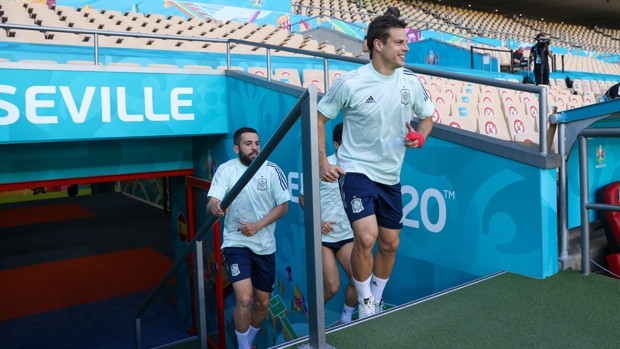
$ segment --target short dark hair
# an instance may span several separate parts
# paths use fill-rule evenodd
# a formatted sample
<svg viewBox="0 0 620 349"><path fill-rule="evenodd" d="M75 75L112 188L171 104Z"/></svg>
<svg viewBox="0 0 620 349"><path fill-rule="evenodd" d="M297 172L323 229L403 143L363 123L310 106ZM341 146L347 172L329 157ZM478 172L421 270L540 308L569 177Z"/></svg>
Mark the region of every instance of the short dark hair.
<svg viewBox="0 0 620 349"><path fill-rule="evenodd" d="M395 28L400 28L404 29L406 27L406 23L396 17L389 15L383 15L375 18L370 24L368 28L367 37L367 46L369 50L370 55L372 55L374 47L374 40L378 39L385 44L390 34L388 29Z"/></svg>
<svg viewBox="0 0 620 349"><path fill-rule="evenodd" d="M258 134L258 133L255 129L248 127L240 127L234 134L234 145L240 146L241 135L244 133L251 133Z"/></svg>
<svg viewBox="0 0 620 349"><path fill-rule="evenodd" d="M339 144L340 145L342 144L343 124L341 121L340 123L336 124L336 125L333 130L333 136L332 134L333 141Z"/></svg>
<svg viewBox="0 0 620 349"><path fill-rule="evenodd" d="M543 33L538 33L535 38L537 40L546 35Z"/></svg>
<svg viewBox="0 0 620 349"><path fill-rule="evenodd" d="M385 15L390 15L399 18L400 16L400 11L397 7L389 6L384 14Z"/></svg>

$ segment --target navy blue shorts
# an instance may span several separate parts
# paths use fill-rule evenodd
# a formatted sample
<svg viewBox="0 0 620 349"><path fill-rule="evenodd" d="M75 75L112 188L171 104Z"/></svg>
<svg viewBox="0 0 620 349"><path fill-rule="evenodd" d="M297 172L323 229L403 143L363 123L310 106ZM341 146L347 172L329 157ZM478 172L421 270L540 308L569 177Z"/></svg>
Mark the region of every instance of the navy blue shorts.
<svg viewBox="0 0 620 349"><path fill-rule="evenodd" d="M375 182L369 179L366 175L359 173L348 173L345 175L341 175L339 181L341 193L345 210L350 222L352 223L357 220L371 215L375 215L379 226L390 229L402 229L403 212L402 201L401 187L400 183L393 185L387 185Z"/></svg>
<svg viewBox="0 0 620 349"><path fill-rule="evenodd" d="M345 245L348 243L353 242L353 238L349 238L351 239L347 239L336 242L322 242L322 246L324 246L330 249L335 253L333 254L337 254L340 249Z"/></svg>
<svg viewBox="0 0 620 349"><path fill-rule="evenodd" d="M270 293L273 291L275 282L275 253L267 255L257 255L247 248L241 247L227 247L222 250L223 258L228 270L229 279L232 283L250 278L252 283L253 287L261 291Z"/></svg>

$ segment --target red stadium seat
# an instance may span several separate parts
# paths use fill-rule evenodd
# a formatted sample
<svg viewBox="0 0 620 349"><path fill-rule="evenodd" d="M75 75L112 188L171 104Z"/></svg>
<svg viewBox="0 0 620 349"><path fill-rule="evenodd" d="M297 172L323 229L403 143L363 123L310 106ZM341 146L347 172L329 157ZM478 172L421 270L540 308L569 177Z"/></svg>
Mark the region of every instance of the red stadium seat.
<svg viewBox="0 0 620 349"><path fill-rule="evenodd" d="M601 220L603 223L608 242L608 253L606 257L608 269L616 275L620 275L620 212L612 211L605 211L600 216ZM620 187L620 181L609 184L599 191L599 200L606 204L615 205L620 205L619 191Z"/></svg>

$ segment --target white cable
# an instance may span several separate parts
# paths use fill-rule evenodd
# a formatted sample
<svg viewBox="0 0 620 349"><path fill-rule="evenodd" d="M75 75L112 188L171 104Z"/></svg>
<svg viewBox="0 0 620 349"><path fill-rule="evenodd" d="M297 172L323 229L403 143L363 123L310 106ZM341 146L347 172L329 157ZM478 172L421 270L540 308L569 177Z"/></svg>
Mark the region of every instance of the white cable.
<svg viewBox="0 0 620 349"><path fill-rule="evenodd" d="M618 275L616 274L604 267L599 264L592 259L590 259L590 262L597 266L601 269L613 276L620 279L620 275ZM576 245L580 252L582 251L580 245Z"/></svg>

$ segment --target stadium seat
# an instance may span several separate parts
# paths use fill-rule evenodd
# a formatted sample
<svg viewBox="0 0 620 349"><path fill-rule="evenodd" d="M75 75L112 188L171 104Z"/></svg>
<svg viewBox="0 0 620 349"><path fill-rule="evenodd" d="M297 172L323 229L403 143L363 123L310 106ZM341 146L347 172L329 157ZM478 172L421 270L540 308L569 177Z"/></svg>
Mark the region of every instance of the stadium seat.
<svg viewBox="0 0 620 349"><path fill-rule="evenodd" d="M479 133L506 140L510 140L511 138L507 128L506 121L504 117L504 112L499 104L478 104L478 127Z"/></svg>
<svg viewBox="0 0 620 349"><path fill-rule="evenodd" d="M513 141L529 144L539 144L539 141L540 142L538 133L526 132L522 132L514 134L513 135Z"/></svg>
<svg viewBox="0 0 620 349"><path fill-rule="evenodd" d="M595 94L590 94L592 95L583 96L583 106L589 105L597 103L597 99Z"/></svg>
<svg viewBox="0 0 620 349"><path fill-rule="evenodd" d="M569 95L565 92L556 96L556 101L555 99L556 106L557 104L559 108L558 110L562 111L567 109L567 106L570 100L569 97Z"/></svg>
<svg viewBox="0 0 620 349"><path fill-rule="evenodd" d="M579 94L575 95L571 95L569 98L569 103L570 103L579 107L581 107L583 104L583 96Z"/></svg>
<svg viewBox="0 0 620 349"><path fill-rule="evenodd" d="M481 116L486 116L491 117L502 118L504 117L504 113L501 108L500 104L493 104L490 103L486 104L478 104L478 115Z"/></svg>
<svg viewBox="0 0 620 349"><path fill-rule="evenodd" d="M479 103L484 104L492 104L499 105L501 101L496 93L486 93L482 94L478 94L477 96L478 100Z"/></svg>
<svg viewBox="0 0 620 349"><path fill-rule="evenodd" d="M464 103L451 103L451 115L453 116L464 117L476 118L477 110L476 112L474 105L476 104Z"/></svg>
<svg viewBox="0 0 620 349"><path fill-rule="evenodd" d="M462 94L458 94L456 98L456 102L467 103L477 103L479 97L477 96L479 95L464 93L460 93Z"/></svg>
<svg viewBox="0 0 620 349"><path fill-rule="evenodd" d="M489 96L492 101L497 101L498 98L501 101L503 101L501 97L500 90L496 87L485 85L480 85L480 92L478 96L479 101L484 99L485 96ZM492 102L495 103L497 102Z"/></svg>
<svg viewBox="0 0 620 349"><path fill-rule="evenodd" d="M457 101L456 97L457 95L457 91L460 91L460 88L457 89L457 87L453 85L445 85L443 89L442 93L444 97L448 98L449 102L453 102Z"/></svg>
<svg viewBox="0 0 620 349"><path fill-rule="evenodd" d="M347 71L345 70L329 70L329 86L331 87L337 79L338 79L347 73Z"/></svg>
<svg viewBox="0 0 620 349"><path fill-rule="evenodd" d="M202 41L184 41L180 44L179 49L185 51L196 51L203 52L207 51L207 47L211 44L210 42Z"/></svg>
<svg viewBox="0 0 620 349"><path fill-rule="evenodd" d="M209 52L218 52L222 53L227 52L227 45L226 43L218 42L210 42L212 43L207 43L206 47L204 49Z"/></svg>
<svg viewBox="0 0 620 349"><path fill-rule="evenodd" d="M182 41L174 40L158 39L154 39L149 45L144 48L159 49L176 49L180 47L183 43Z"/></svg>
<svg viewBox="0 0 620 349"><path fill-rule="evenodd" d="M279 81L289 83L296 86L302 86L300 76L299 78L299 73L296 69L282 68L278 68L276 69L275 70L274 79L278 80Z"/></svg>
<svg viewBox="0 0 620 349"><path fill-rule="evenodd" d="M608 246L606 259L608 269L616 275L620 275L620 212L612 211L603 211L599 216L603 224L607 239ZM613 182L600 189L597 193L597 201L605 204L614 205L620 205L619 191L620 187L620 182Z"/></svg>
<svg viewBox="0 0 620 349"><path fill-rule="evenodd" d="M449 105L455 101L452 101L448 98L437 92L431 94L431 99L435 105Z"/></svg>
<svg viewBox="0 0 620 349"><path fill-rule="evenodd" d="M267 69L263 67L249 67L248 69L248 73L264 78L267 78Z"/></svg>
<svg viewBox="0 0 620 349"><path fill-rule="evenodd" d="M589 79L582 79L581 82L583 89L583 93L590 92L592 91L592 87L591 82Z"/></svg>
<svg viewBox="0 0 620 349"><path fill-rule="evenodd" d="M480 115L477 120L479 133L485 135L504 140L512 140L508 131L506 123L504 118L500 117L490 116L484 116Z"/></svg>
<svg viewBox="0 0 620 349"><path fill-rule="evenodd" d="M560 87L562 89L567 89L566 83L564 79L562 78L556 78L555 81L556 81L556 85Z"/></svg>
<svg viewBox="0 0 620 349"><path fill-rule="evenodd" d="M247 24L238 29L231 32L226 35L226 38L242 39L246 39L249 40L248 37L255 31L259 29L258 25L254 23L247 23Z"/></svg>
<svg viewBox="0 0 620 349"><path fill-rule="evenodd" d="M520 101L525 104L536 102L538 102L538 98L533 94L522 91L519 91L518 94Z"/></svg>
<svg viewBox="0 0 620 349"><path fill-rule="evenodd" d="M480 93L480 89L479 85L470 83L464 83L461 88L461 93L469 95L472 100L479 100Z"/></svg>
<svg viewBox="0 0 620 349"><path fill-rule="evenodd" d="M430 77L426 75L422 74L417 74L418 78L423 85L425 85L429 80L430 82Z"/></svg>
<svg viewBox="0 0 620 349"><path fill-rule="evenodd" d="M146 38L128 37L123 37L121 41L117 44L122 47L133 48L142 48L146 47L152 43L154 41L151 39Z"/></svg>
<svg viewBox="0 0 620 349"><path fill-rule="evenodd" d="M477 122L475 117L461 117L448 114L449 115L441 115L441 123L448 126L465 130L472 132L477 132L478 128Z"/></svg>
<svg viewBox="0 0 620 349"><path fill-rule="evenodd" d="M539 107L538 102L532 103L534 102L529 102L531 103L525 103L526 114L529 115L537 120L540 114L539 113Z"/></svg>
<svg viewBox="0 0 620 349"><path fill-rule="evenodd" d="M319 92L325 92L325 81L324 74L322 69L303 69L302 74L302 86L307 88L310 84L315 83Z"/></svg>
<svg viewBox="0 0 620 349"><path fill-rule="evenodd" d="M278 29L277 31L273 32L273 34L266 39L265 42L269 44L281 46L289 37L290 33L286 30L282 29Z"/></svg>
<svg viewBox="0 0 620 349"><path fill-rule="evenodd" d="M48 31L46 35L46 43L54 44L73 45L90 45L81 35L69 33L59 32L54 32Z"/></svg>
<svg viewBox="0 0 620 349"><path fill-rule="evenodd" d="M538 128L533 118L526 115L520 114L510 114L505 117L507 124L509 133L512 138L515 139L516 134L523 133L536 134Z"/></svg>
<svg viewBox="0 0 620 349"><path fill-rule="evenodd" d="M508 95L504 101L503 99L502 105L501 103L504 113L504 115L517 115L515 114L521 115L526 113L526 109L524 104L519 101L512 98Z"/></svg>
<svg viewBox="0 0 620 349"><path fill-rule="evenodd" d="M444 84L442 79L436 78L429 81L427 87L432 91L430 92L434 94L437 92L441 93L442 91L443 93Z"/></svg>
<svg viewBox="0 0 620 349"><path fill-rule="evenodd" d="M42 32L31 30L10 30L6 38L11 41L28 42L35 42L40 43L45 41L45 36ZM34 23L30 23L29 25L34 25Z"/></svg>
<svg viewBox="0 0 620 349"><path fill-rule="evenodd" d="M449 117L450 111L450 106L445 104L435 104L435 110L432 117L433 118L433 122L436 123L444 124L444 119L445 121Z"/></svg>

